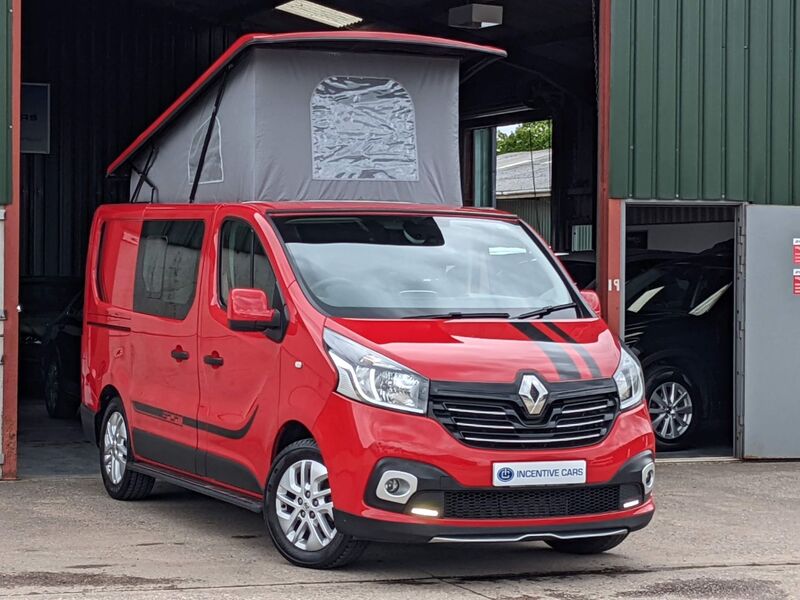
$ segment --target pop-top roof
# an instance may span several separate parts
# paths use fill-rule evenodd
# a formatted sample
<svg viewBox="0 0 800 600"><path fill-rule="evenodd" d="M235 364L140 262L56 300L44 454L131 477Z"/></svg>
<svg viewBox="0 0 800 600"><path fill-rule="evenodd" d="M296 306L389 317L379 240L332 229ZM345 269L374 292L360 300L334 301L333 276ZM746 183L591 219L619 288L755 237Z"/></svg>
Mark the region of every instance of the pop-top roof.
<svg viewBox="0 0 800 600"><path fill-rule="evenodd" d="M108 166L106 174L111 175L134 156L151 138L184 109L186 105L209 85L221 71L249 47L278 45L282 48L369 52L390 52L400 54L435 55L440 56L498 58L506 58L506 52L499 48L443 38L409 34L367 31L325 31L321 32L302 32L283 34L249 34L241 37L226 51L179 97Z"/></svg>

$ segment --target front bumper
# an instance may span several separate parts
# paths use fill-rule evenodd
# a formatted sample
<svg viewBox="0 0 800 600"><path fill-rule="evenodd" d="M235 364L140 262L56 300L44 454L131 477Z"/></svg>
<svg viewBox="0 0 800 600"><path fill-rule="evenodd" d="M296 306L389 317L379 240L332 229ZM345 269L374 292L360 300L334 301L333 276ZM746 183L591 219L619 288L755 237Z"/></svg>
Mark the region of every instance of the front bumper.
<svg viewBox="0 0 800 600"><path fill-rule="evenodd" d="M359 539L382 542L409 543L470 543L513 542L560 539L576 539L606 536L632 532L644 528L650 521L654 513L654 503L650 500L645 504L628 516L579 524L555 525L473 526L445 525L432 521L427 524L384 521L366 518L336 510L334 516L337 529Z"/></svg>
<svg viewBox="0 0 800 600"><path fill-rule="evenodd" d="M626 462L612 479L603 485L543 486L525 486L513 488L465 488L445 473L429 465L396 459L385 459L379 462L372 474L366 492L366 503L374 508L395 514L392 520L354 515L344 512L336 512L336 525L344 532L361 539L395 542L503 542L596 537L626 533L640 529L648 524L654 514L654 503L643 483L642 475L646 467L653 464L654 457L651 451L645 451ZM404 505L383 500L375 495L376 484L386 472L411 474L416 478L417 490ZM448 513L446 497L451 493L488 498L489 502L482 506L467 500L474 512L467 518L456 518ZM607 497L605 490L616 490L614 502L602 508L602 512L594 512L586 500L597 490ZM551 502L557 510L573 511L571 515L561 514L544 518L525 518L525 510L540 510L547 507ZM416 521L410 509L416 505L434 509L444 518L427 518L422 522ZM520 498L535 494L539 499L524 506L526 501ZM500 519L498 513L510 516L516 513L516 518Z"/></svg>
<svg viewBox="0 0 800 600"><path fill-rule="evenodd" d="M654 455L654 438L648 412L645 406L620 414L606 438L594 445L567 449L511 450L483 449L465 445L456 439L437 421L423 416L409 415L364 405L332 394L316 422L313 432L328 467L334 504L337 509L337 528L365 539L426 541L439 537L486 535L490 536L542 536L573 532L612 531L617 529L634 530L645 526L652 516L654 504L648 495L637 506L598 513L545 517L459 518L419 516L377 500L372 492L383 460L392 463L407 461L431 470L431 476L420 476L418 493L438 493L449 489L472 490L494 490L492 479L492 464L496 462L585 460L587 467L586 486L601 486L610 483L623 473L627 464L645 454Z"/></svg>

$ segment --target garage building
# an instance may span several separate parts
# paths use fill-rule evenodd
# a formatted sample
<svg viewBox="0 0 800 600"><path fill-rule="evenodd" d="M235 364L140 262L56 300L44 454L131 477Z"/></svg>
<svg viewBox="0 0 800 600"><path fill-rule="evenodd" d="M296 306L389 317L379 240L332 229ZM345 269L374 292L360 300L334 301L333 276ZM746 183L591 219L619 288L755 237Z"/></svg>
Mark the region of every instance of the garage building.
<svg viewBox="0 0 800 600"><path fill-rule="evenodd" d="M278 1L114 0L67 3L50 0L0 0L0 122L0 189L2 313L2 378L0 470L4 479L27 475L18 458L28 452L31 466L55 460L63 448L47 453L49 425L41 418L41 357L30 353L45 324L60 316L81 287L90 218L101 203L128 201L128 175L105 178L106 166L242 33L348 29L434 35L505 48L509 59L462 72L460 95L460 152L464 204L497 207L495 133L497 127L538 120L554 122L547 209L536 211L537 221L547 214L546 234L556 252L590 251L606 320L631 343L630 326L648 302L641 295L626 301L626 282L636 265L655 252L711 252L731 274L731 311L725 339L700 341L715 347L730 373L717 412L727 413L720 444L710 452L736 457L800 458L800 439L791 426L800 416L793 392L799 382L794 358L800 329L800 84L797 77L800 12L797 0L559 0L486 0L484 5L466 5L464 0L323 0L324 10L296 10L296 3ZM67 365L72 355L65 351L58 364Z"/></svg>

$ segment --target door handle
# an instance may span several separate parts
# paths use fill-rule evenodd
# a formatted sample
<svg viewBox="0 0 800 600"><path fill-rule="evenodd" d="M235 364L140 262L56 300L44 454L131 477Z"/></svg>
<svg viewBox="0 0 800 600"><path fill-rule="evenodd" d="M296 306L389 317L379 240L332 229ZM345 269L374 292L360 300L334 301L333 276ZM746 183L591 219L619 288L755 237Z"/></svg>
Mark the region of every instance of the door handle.
<svg viewBox="0 0 800 600"><path fill-rule="evenodd" d="M179 346L172 350L170 354L172 358L179 362L190 359L190 354Z"/></svg>
<svg viewBox="0 0 800 600"><path fill-rule="evenodd" d="M213 367L221 367L224 363L224 359L220 356L216 354L208 355L204 356L203 359L204 363Z"/></svg>

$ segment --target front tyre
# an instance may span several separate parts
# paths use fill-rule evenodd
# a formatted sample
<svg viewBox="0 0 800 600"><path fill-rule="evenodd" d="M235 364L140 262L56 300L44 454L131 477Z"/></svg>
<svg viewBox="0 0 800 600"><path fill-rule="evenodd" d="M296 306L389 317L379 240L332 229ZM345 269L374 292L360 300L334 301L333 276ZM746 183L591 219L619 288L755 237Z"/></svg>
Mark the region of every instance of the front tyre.
<svg viewBox="0 0 800 600"><path fill-rule="evenodd" d="M607 551L621 544L629 534L627 533L600 537L565 540L555 539L545 541L549 546L558 552L572 554L586 555L597 554Z"/></svg>
<svg viewBox="0 0 800 600"><path fill-rule="evenodd" d="M148 495L153 487L155 480L151 477L131 471L128 465L131 458L129 429L120 398L115 398L109 404L104 415L101 427L99 445L101 473L105 489L112 498L125 501L142 499Z"/></svg>
<svg viewBox="0 0 800 600"><path fill-rule="evenodd" d="M355 560L360 556L367 544L337 530L333 520L333 505L327 471L320 452L314 440L304 439L293 443L279 453L270 474L265 495L264 516L269 533L276 547L283 557L295 565L309 568L324 569L341 567Z"/></svg>
<svg viewBox="0 0 800 600"><path fill-rule="evenodd" d="M685 369L670 365L656 365L645 374L648 407L659 451L681 450L692 446L701 428L705 404L700 388Z"/></svg>
<svg viewBox="0 0 800 600"><path fill-rule="evenodd" d="M73 418L77 415L78 409L80 403L78 398L73 397L67 394L62 380L63 376L58 355L55 353L51 353L46 362L44 368L44 392L45 406L49 416L55 419L68 419Z"/></svg>

